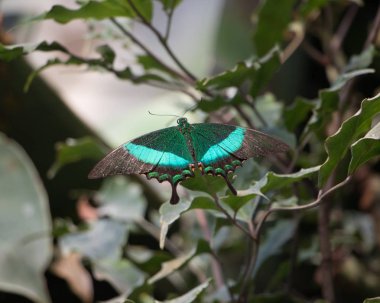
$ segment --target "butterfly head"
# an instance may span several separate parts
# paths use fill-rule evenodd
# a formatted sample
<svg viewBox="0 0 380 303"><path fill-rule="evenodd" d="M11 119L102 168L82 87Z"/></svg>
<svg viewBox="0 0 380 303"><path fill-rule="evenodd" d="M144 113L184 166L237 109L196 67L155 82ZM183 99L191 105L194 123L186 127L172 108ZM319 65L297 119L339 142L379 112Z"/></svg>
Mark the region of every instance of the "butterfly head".
<svg viewBox="0 0 380 303"><path fill-rule="evenodd" d="M177 123L180 127L184 127L184 126L188 125L188 123L187 118L182 117L177 119Z"/></svg>

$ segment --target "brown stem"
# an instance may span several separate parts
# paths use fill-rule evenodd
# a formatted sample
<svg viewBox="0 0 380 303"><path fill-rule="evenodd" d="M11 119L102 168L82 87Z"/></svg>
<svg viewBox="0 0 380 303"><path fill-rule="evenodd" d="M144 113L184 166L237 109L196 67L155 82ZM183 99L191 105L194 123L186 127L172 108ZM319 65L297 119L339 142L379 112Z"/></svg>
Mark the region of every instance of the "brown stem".
<svg viewBox="0 0 380 303"><path fill-rule="evenodd" d="M380 31L380 5L379 5L375 19L374 23L367 37L367 39L365 43L364 48L367 48L370 44L375 42L377 36L379 31Z"/></svg>

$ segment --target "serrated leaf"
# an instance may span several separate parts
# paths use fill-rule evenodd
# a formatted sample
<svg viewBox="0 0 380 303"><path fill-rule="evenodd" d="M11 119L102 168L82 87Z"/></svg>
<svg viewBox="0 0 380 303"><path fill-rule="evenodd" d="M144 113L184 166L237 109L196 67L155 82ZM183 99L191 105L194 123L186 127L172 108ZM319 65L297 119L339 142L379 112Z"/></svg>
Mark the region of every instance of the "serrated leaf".
<svg viewBox="0 0 380 303"><path fill-rule="evenodd" d="M262 179L255 183L254 188L259 189L263 194L271 190L275 189L277 190L283 187L299 181L304 178L307 178L316 173L320 170L320 166L310 167L312 168L302 169L296 173L288 174L279 174L271 172L268 172Z"/></svg>
<svg viewBox="0 0 380 303"><path fill-rule="evenodd" d="M0 133L0 243L0 289L3 291L16 293L35 301L46 303L51 301L45 284L44 272L52 258L51 225L47 195L36 170L28 156L20 146Z"/></svg>
<svg viewBox="0 0 380 303"><path fill-rule="evenodd" d="M349 165L348 174L353 174L358 167L374 157L380 156L380 121L376 126L369 131L364 138L360 139L351 146L351 161Z"/></svg>
<svg viewBox="0 0 380 303"><path fill-rule="evenodd" d="M291 20L291 15L293 10L294 4L297 2L294 0L284 0L280 1L276 0L268 0L263 3L258 14L258 21L254 35L253 40L256 51L257 56L263 56L278 43L282 42L284 32L288 26Z"/></svg>
<svg viewBox="0 0 380 303"><path fill-rule="evenodd" d="M326 89L320 90L319 95L319 99L312 116L309 121L308 125L305 129L304 134L307 134L310 130L317 131L327 124L327 122L331 120L332 113L337 110L339 102L339 92L342 87L350 80L358 76L375 72L373 69L361 69L359 70L352 71L343 74L338 77L336 81L331 87Z"/></svg>
<svg viewBox="0 0 380 303"><path fill-rule="evenodd" d="M363 301L363 303L380 303L380 297L375 297L377 298L368 298Z"/></svg>
<svg viewBox="0 0 380 303"><path fill-rule="evenodd" d="M327 138L325 142L325 148L328 156L326 160L320 168L319 179L319 186L322 187L326 182L332 172L338 164L345 156L350 146L357 140L360 135L366 132L370 129L372 120L373 117L380 112L380 94L372 98L365 99L362 101L360 110L354 115L342 123L342 124L338 131L333 135Z"/></svg>
<svg viewBox="0 0 380 303"><path fill-rule="evenodd" d="M211 280L210 279L205 282L194 288L192 290L181 296L170 300L163 301L159 301L155 300L155 303L190 303L194 301L203 291L203 290L207 288Z"/></svg>
<svg viewBox="0 0 380 303"><path fill-rule="evenodd" d="M98 209L98 215L105 216L118 220L131 223L139 220L144 217L147 206L147 202L143 196L141 187L136 184L128 182L126 178L121 176L116 176L106 180L103 184L100 190L96 193L95 199L100 203L100 207Z"/></svg>
<svg viewBox="0 0 380 303"><path fill-rule="evenodd" d="M372 63L377 51L374 45L371 45L364 50L360 54L352 56L347 64L344 69L345 72L348 72L361 69L364 69L370 66Z"/></svg>
<svg viewBox="0 0 380 303"><path fill-rule="evenodd" d="M155 282L168 276L178 269L182 267L185 264L195 255L196 249L192 249L190 252L182 256L176 258L172 260L165 262L164 261L161 265L161 269L154 275L150 278L148 279L148 283L151 284L155 283Z"/></svg>
<svg viewBox="0 0 380 303"><path fill-rule="evenodd" d="M90 159L97 160L104 156L106 152L105 147L100 144L90 137L84 137L79 139L75 139L69 138L64 142L56 144L56 157L55 161L51 167L48 172L48 177L52 178L56 175L59 170L68 164L80 161L84 159Z"/></svg>
<svg viewBox="0 0 380 303"><path fill-rule="evenodd" d="M160 248L163 249L165 243L165 239L168 231L169 225L176 221L180 216L180 214L188 210L191 205L191 202L186 201L181 201L181 202L175 205L170 204L170 202L166 202L162 204L159 210L160 216L160 222L161 226L160 233Z"/></svg>

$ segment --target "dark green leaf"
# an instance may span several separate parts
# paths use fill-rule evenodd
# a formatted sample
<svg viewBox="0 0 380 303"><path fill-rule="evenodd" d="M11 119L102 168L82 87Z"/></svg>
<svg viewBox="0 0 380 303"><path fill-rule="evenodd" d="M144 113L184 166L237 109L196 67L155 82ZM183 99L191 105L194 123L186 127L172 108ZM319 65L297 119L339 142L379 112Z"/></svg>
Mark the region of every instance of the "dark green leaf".
<svg viewBox="0 0 380 303"><path fill-rule="evenodd" d="M242 207L246 204L254 199L257 195L256 193L254 194L250 194L243 196L229 196L222 198L222 201L230 207L235 213Z"/></svg>
<svg viewBox="0 0 380 303"><path fill-rule="evenodd" d="M254 99L268 83L272 79L273 75L281 65L280 53L279 48L275 47L269 51L266 55L256 62L256 67L257 73L253 74L251 79L252 83L250 90L250 94Z"/></svg>
<svg viewBox="0 0 380 303"><path fill-rule="evenodd" d="M8 47L2 44L0 44L0 60L7 62L18 58L24 55L24 48L22 47Z"/></svg>
<svg viewBox="0 0 380 303"><path fill-rule="evenodd" d="M263 3L259 11L258 17L258 21L255 32L253 38L254 45L256 50L256 55L260 57L264 55L278 43L282 42L283 38L283 34L291 20L292 11L296 0L267 0L263 2Z"/></svg>
<svg viewBox="0 0 380 303"><path fill-rule="evenodd" d="M195 177L182 181L181 185L188 189L195 191L199 191L207 193L211 195L211 196L225 188L226 184L224 179L222 177L218 176L217 177L208 175L202 175L198 172L196 170L195 175Z"/></svg>
<svg viewBox="0 0 380 303"><path fill-rule="evenodd" d="M166 11L170 11L172 10L183 1L181 0L160 0L160 1L163 5L164 10Z"/></svg>
<svg viewBox="0 0 380 303"><path fill-rule="evenodd" d="M358 167L366 162L372 158L380 155L380 121L376 126L369 131L364 138L360 139L351 146L351 161L349 165L348 174L352 174Z"/></svg>
<svg viewBox="0 0 380 303"><path fill-rule="evenodd" d="M108 45L102 45L98 47L97 47L96 51L101 55L105 64L112 66L114 62L116 55L112 48Z"/></svg>
<svg viewBox="0 0 380 303"><path fill-rule="evenodd" d="M311 13L317 10L319 10L325 6L329 3L329 0L306 0L308 1L303 1L299 9L300 13L304 18L308 16Z"/></svg>
<svg viewBox="0 0 380 303"><path fill-rule="evenodd" d="M363 303L380 303L380 297L375 297L377 298L368 298L363 301Z"/></svg>
<svg viewBox="0 0 380 303"><path fill-rule="evenodd" d="M28 156L20 146L0 133L0 235L0 290L18 294L26 297L35 302L50 302L49 295L47 291L44 275L46 268L51 261L53 251L50 237L51 227L48 199L44 188L36 170Z"/></svg>
<svg viewBox="0 0 380 303"><path fill-rule="evenodd" d="M85 159L89 159L98 160L106 154L106 148L92 138L90 137L86 137L78 139L68 139L62 143L57 143L56 148L57 153L55 161L50 169L49 168L48 174L49 178L53 178L61 168L68 164L80 161Z"/></svg>
<svg viewBox="0 0 380 303"><path fill-rule="evenodd" d="M65 7L58 5L53 6L49 11L42 15L36 18L39 19L52 19L59 23L67 23L73 20L80 19L98 19L98 20L111 18L114 17L134 17L135 15L133 11L126 1L122 0L104 0L102 1L90 1L76 9L69 9Z"/></svg>
<svg viewBox="0 0 380 303"><path fill-rule="evenodd" d="M199 196L201 197L197 197L193 200L189 209L197 209L214 210L219 210L215 204L215 203L211 198L207 197Z"/></svg>
<svg viewBox="0 0 380 303"><path fill-rule="evenodd" d="M298 97L300 98L296 98L292 105L284 110L284 121L285 125L289 131L294 132L301 123L305 122L310 114L315 105L315 103L313 103L306 99L302 98Z"/></svg>
<svg viewBox="0 0 380 303"><path fill-rule="evenodd" d="M371 126L372 118L380 112L380 94L372 98L363 100L359 111L354 115L345 121L343 123L339 130L333 135L326 139L325 146L328 156L326 160L320 168L319 179L319 185L320 187L324 185L335 168L338 164L345 156L349 148L359 137L361 135L369 130Z"/></svg>

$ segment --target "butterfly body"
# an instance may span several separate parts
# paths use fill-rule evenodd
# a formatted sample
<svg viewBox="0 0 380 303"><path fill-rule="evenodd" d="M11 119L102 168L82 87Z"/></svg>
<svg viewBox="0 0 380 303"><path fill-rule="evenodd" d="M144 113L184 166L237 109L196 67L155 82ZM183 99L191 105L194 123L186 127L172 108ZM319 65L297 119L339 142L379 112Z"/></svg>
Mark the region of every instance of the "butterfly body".
<svg viewBox="0 0 380 303"><path fill-rule="evenodd" d="M255 130L230 125L207 123L190 124L185 117L177 120L178 125L146 134L122 145L110 153L97 164L89 174L89 178L98 178L120 174L145 174L148 179L156 178L159 182L168 181L172 186L172 196L170 202L175 205L180 200L176 191L178 183L189 177L194 177L194 172L197 168L204 174L216 175L224 178L231 192L236 195L236 191L227 178L227 173L234 172L237 167L241 166L243 161L254 156L264 156L270 153L285 151L289 146L276 139Z"/></svg>

